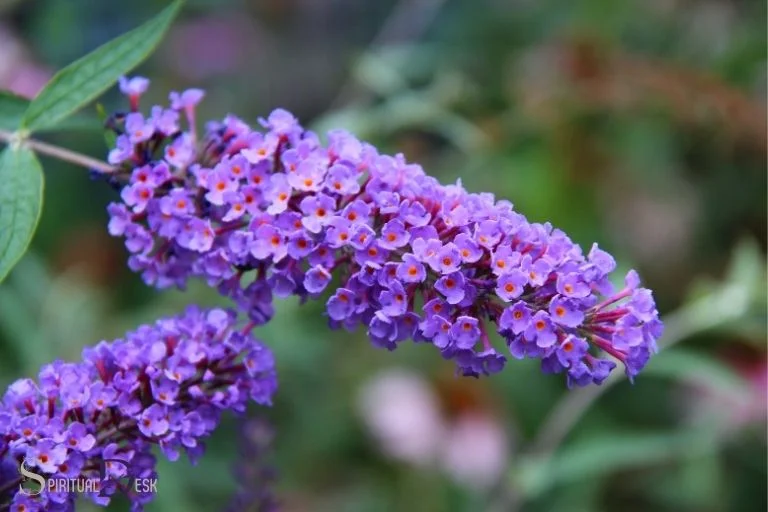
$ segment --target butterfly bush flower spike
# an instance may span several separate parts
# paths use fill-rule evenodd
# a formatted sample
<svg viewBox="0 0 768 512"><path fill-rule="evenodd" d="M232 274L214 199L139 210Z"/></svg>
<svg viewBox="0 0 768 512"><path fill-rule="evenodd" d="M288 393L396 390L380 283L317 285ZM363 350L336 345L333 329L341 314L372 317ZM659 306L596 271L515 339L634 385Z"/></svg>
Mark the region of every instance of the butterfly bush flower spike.
<svg viewBox="0 0 768 512"><path fill-rule="evenodd" d="M204 440L217 426L223 411L243 412L250 401L269 406L277 385L273 357L264 345L236 328L234 312L217 309L206 311L191 306L184 314L145 325L113 342L102 342L83 351L83 360L75 364L58 361L43 366L36 381L22 378L8 388L0 408L0 468L8 466L15 470L10 474L0 471L0 506L6 505L13 511L74 510L75 500L83 486L60 492L50 490L31 496L19 491L18 469L23 462L27 469L48 479L95 480L99 485L85 495L98 505L106 507L115 493L122 492L131 500L133 510L139 510L154 497L152 492L142 493L126 479L156 478L156 451L174 461L184 451L194 463L204 450Z"/></svg>
<svg viewBox="0 0 768 512"><path fill-rule="evenodd" d="M201 278L234 300L256 325L270 320L273 297L297 296L303 299L325 297L330 327L350 329L363 325L374 345L392 350L407 340L433 344L445 358L453 360L461 374L475 376L501 371L508 357L540 359L545 373L565 373L569 387L602 382L619 362L631 379L645 366L663 330L650 290L641 287L637 274L631 270L618 291L611 285L616 263L608 253L593 245L587 254L562 231L547 223L530 222L506 200L497 200L492 193L469 193L460 182L446 186L400 155L387 155L343 130L331 130L324 145L317 134L304 129L293 114L279 108L253 128L233 115L209 124L198 142L193 127L170 134L160 128L155 116L139 124L143 136L127 135L127 119L109 159L130 155L120 161L124 190L119 201L109 206L111 234L124 237L130 255L129 266L156 287L183 287L189 278ZM202 91L172 94L171 112L183 111L191 122ZM500 335L507 347L492 341L492 330ZM156 106L154 112L167 112L167 107Z"/></svg>

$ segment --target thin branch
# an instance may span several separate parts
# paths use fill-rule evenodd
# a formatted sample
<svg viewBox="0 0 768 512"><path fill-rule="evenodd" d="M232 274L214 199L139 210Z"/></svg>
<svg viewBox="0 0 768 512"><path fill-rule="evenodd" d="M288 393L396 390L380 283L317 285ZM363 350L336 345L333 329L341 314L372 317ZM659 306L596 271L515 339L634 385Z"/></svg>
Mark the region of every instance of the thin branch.
<svg viewBox="0 0 768 512"><path fill-rule="evenodd" d="M37 140L31 139L22 139L20 143L36 152L92 170L107 174L116 172L117 168L112 166L105 162L76 152ZM18 140L17 135L11 132L0 130L0 140L8 144L14 143Z"/></svg>

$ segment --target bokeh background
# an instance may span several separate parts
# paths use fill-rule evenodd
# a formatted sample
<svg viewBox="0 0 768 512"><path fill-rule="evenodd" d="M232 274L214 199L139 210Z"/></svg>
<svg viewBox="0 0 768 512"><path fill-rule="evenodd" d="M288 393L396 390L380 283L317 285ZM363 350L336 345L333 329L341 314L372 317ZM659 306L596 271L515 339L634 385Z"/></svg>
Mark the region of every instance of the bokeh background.
<svg viewBox="0 0 768 512"><path fill-rule="evenodd" d="M169 90L197 86L208 90L201 114L212 119L233 112L252 122L278 105L290 109L312 128L344 127L390 152L402 152L445 181L461 179L467 188L508 198L532 220L553 222L587 248L594 240L617 256L621 269L637 268L654 293L667 326L663 349L633 386L621 378L599 389L568 391L560 378L541 375L536 363L511 361L503 375L480 381L454 378L452 367L427 348L406 345L392 354L370 348L364 334L327 331L320 304L280 303L276 319L259 333L276 351L282 388L272 410L253 410L246 429L251 443L268 444L261 456L239 462L248 487L271 486L287 511L766 511L766 4L748 0L263 0L190 0L163 45L139 70L154 82L146 102L164 101ZM46 160L46 206L32 249L0 289L0 385L36 372L39 365L54 358L77 359L81 348L193 303L227 304L201 285L184 292L153 292L127 271L121 243L107 237L105 207L115 193L72 166ZM55 70L149 17L165 4L160 0L0 0L0 86L31 98ZM232 419L219 430L199 466L162 464L154 511L223 511L239 486L231 471L243 450L240 424ZM49 136L53 142L99 157L106 152L93 107L70 132ZM114 90L102 99L107 110L125 108Z"/></svg>

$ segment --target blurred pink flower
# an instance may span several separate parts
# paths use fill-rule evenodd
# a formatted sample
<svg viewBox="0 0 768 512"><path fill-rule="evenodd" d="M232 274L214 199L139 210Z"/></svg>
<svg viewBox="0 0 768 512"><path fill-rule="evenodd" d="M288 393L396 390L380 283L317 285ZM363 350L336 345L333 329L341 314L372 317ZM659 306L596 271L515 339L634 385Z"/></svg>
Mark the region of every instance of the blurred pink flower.
<svg viewBox="0 0 768 512"><path fill-rule="evenodd" d="M473 409L460 411L455 418L444 418L439 397L429 382L417 374L403 369L384 371L370 379L362 389L359 402L360 415L371 434L379 444L382 453L391 458L422 467L429 467L444 471L460 485L477 489L490 487L498 481L507 466L510 440L503 426L497 419L483 410Z"/></svg>
<svg viewBox="0 0 768 512"><path fill-rule="evenodd" d="M420 466L431 464L436 457L446 427L441 417L438 399L427 382L416 374L403 369L393 369L375 376L364 387L360 395L359 409L366 425L380 444L382 452L391 457L405 462Z"/></svg>
<svg viewBox="0 0 768 512"><path fill-rule="evenodd" d="M6 25L0 24L0 90L9 90L22 97L31 98L37 94L52 76L51 70L35 62L22 40L17 37Z"/></svg>
<svg viewBox="0 0 768 512"><path fill-rule="evenodd" d="M508 463L508 438L502 425L494 418L486 414L478 413L470 413L458 417L455 422L448 430L448 434L444 439L442 444L441 465L451 476L455 481L464 484L469 487L479 489L487 488L498 482Z"/></svg>
<svg viewBox="0 0 768 512"><path fill-rule="evenodd" d="M710 422L718 424L727 431L737 431L758 424L765 423L768 412L768 364L763 353L756 357L750 351L750 355L729 355L723 358L729 367L743 379L746 386L742 389L697 383L688 390L684 400L687 405L688 420L694 423Z"/></svg>

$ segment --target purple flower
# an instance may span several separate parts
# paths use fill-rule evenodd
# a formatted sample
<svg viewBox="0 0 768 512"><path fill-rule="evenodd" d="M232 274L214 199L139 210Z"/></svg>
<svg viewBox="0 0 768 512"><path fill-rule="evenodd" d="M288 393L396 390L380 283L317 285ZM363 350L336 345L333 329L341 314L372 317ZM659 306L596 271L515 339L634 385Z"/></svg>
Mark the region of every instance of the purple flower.
<svg viewBox="0 0 768 512"><path fill-rule="evenodd" d="M178 121L179 117L178 113L172 110L163 108L159 106L154 106L151 111L150 119L155 129L163 135L168 136L173 135L179 131L179 125Z"/></svg>
<svg viewBox="0 0 768 512"><path fill-rule="evenodd" d="M574 301L559 296L555 296L550 303L549 310L550 317L554 322L564 326L574 328L579 326L583 322L584 316L583 312Z"/></svg>
<svg viewBox="0 0 768 512"><path fill-rule="evenodd" d="M108 211L110 218L108 228L108 232L113 236L124 236L127 227L132 224L132 215L125 205L116 203L111 203L108 207Z"/></svg>
<svg viewBox="0 0 768 512"><path fill-rule="evenodd" d="M531 285L539 287L545 284L552 270L552 266L545 258L539 258L534 261L527 253L521 260L520 269L526 274Z"/></svg>
<svg viewBox="0 0 768 512"><path fill-rule="evenodd" d="M325 179L325 188L328 193L333 193L343 195L351 195L359 192L360 186L357 173L345 165L334 165L329 168L328 173Z"/></svg>
<svg viewBox="0 0 768 512"><path fill-rule="evenodd" d="M96 439L92 434L88 432L87 428L83 423L75 422L69 425L66 434L66 438L63 443L68 449L83 452L87 452L91 450L96 443Z"/></svg>
<svg viewBox="0 0 768 512"><path fill-rule="evenodd" d="M430 341L439 349L444 349L448 347L452 340L451 329L452 325L450 321L436 313L435 315L429 316L420 323L420 330L423 336Z"/></svg>
<svg viewBox="0 0 768 512"><path fill-rule="evenodd" d="M627 275L624 288L615 294L610 282L617 263L594 244L587 255L566 234L547 223L531 223L507 201L467 191L461 184L443 185L401 155L388 156L341 129L329 132L326 145L317 134L303 128L291 113L278 108L255 129L233 115L209 124L201 137L195 130L194 108L203 93L193 90L173 95L171 108L156 106L146 118L133 105L126 135L120 135L109 159L120 167L114 178L123 186L119 206L110 205L110 233L124 238L130 254L129 267L155 287L184 286L192 278L202 279L247 312L254 326L265 322L273 315L272 297L296 295L302 300L316 297L330 287L326 304L330 327L350 329L366 324L372 344L391 350L408 338L431 343L465 375L484 375L501 369L505 361L479 329L492 325L505 339L514 357L541 358L543 371L566 373L569 385L602 382L611 366L590 359L605 353L622 362L631 377L644 367L663 330L651 292L642 288L634 270ZM116 402L122 411L141 411L141 401L117 398ZM568 367L562 362L564 340L583 340L569 353ZM477 330L460 331L463 318L475 318ZM172 394L154 399L166 408L179 399ZM161 439L161 448L168 453L178 453L177 445ZM183 109L189 123L179 132L178 113ZM152 390L169 385L158 379L151 384ZM89 400L72 392L72 401ZM152 139L143 139L150 128ZM484 347L473 350L479 340Z"/></svg>
<svg viewBox="0 0 768 512"><path fill-rule="evenodd" d="M156 379L151 382L152 394L154 399L159 403L170 406L174 405L179 392L179 387L178 383L170 379L160 378L162 379Z"/></svg>
<svg viewBox="0 0 768 512"><path fill-rule="evenodd" d="M519 269L512 269L502 275L497 279L496 293L502 300L509 302L518 297L523 293L525 286L528 282L527 276Z"/></svg>
<svg viewBox="0 0 768 512"><path fill-rule="evenodd" d="M277 174L270 177L270 183L269 187L265 193L265 197L269 203L267 209L267 213L271 215L275 215L285 211L292 194L292 189L284 174Z"/></svg>
<svg viewBox="0 0 768 512"><path fill-rule="evenodd" d="M487 220L476 223L475 227L474 236L475 241L480 245L490 250L494 249L501 239L501 232L497 221Z"/></svg>
<svg viewBox="0 0 768 512"><path fill-rule="evenodd" d="M461 257L460 252L457 246L451 242L449 242L440 249L435 256L436 265L438 270L443 274L450 274L455 272L458 270L461 263Z"/></svg>
<svg viewBox="0 0 768 512"><path fill-rule="evenodd" d="M153 326L144 326L111 343L104 342L84 350L82 363L55 362L40 369L38 386L27 378L10 385L0 408L0 461L6 458L25 460L26 467L46 477L81 479L106 477L100 494L87 495L97 504L106 506L119 487L108 483L127 475L146 478L155 477L155 458L151 452L152 443L159 442L163 452L174 458L184 449L193 457L200 453L200 442L216 428L222 410L241 412L249 401L268 405L276 388L274 361L267 348L235 328L235 314L222 310L203 311L191 306L182 316L160 320ZM55 504L74 503L74 492L43 492L27 502L21 492L9 497L16 506L29 505L28 510L72 510L58 508ZM151 494L139 498L129 493L134 508L151 499ZM103 464L105 471L102 476L97 469Z"/></svg>
<svg viewBox="0 0 768 512"><path fill-rule="evenodd" d="M465 291L464 285L465 283L463 274L460 272L455 272L455 273L443 276L436 281L435 288L436 290L443 294L446 300L449 304L458 304L464 299Z"/></svg>
<svg viewBox="0 0 768 512"><path fill-rule="evenodd" d="M352 237L352 224L345 217L333 217L328 224L329 228L326 232L325 242L332 248L336 249L346 246L350 241Z"/></svg>
<svg viewBox="0 0 768 512"><path fill-rule="evenodd" d="M395 341L397 337L397 323L391 319L387 317L381 312L376 312L369 322L368 331L368 335L373 345L380 348L385 348L389 350L393 350L397 347Z"/></svg>
<svg viewBox="0 0 768 512"><path fill-rule="evenodd" d="M526 337L522 335L516 335L510 340L508 340L508 347L511 355L517 359L523 359L527 357L532 358L539 358L543 356L546 351L537 345L534 341L526 339Z"/></svg>
<svg viewBox="0 0 768 512"><path fill-rule="evenodd" d="M38 441L35 445L31 446L27 449L25 458L30 464L34 464L42 471L46 473L54 473L58 472L58 467L67 459L67 449L65 445L58 443L49 438L45 438Z"/></svg>
<svg viewBox="0 0 768 512"><path fill-rule="evenodd" d="M154 194L153 188L143 183L138 183L124 187L121 193L121 196L126 205L130 206L135 214L144 212L148 205Z"/></svg>
<svg viewBox="0 0 768 512"><path fill-rule="evenodd" d="M331 275L322 265L317 265L310 269L306 274L304 281L304 286L307 291L312 294L320 294L327 286L331 279Z"/></svg>
<svg viewBox="0 0 768 512"><path fill-rule="evenodd" d="M359 199L356 199L350 203L342 210L341 215L351 223L356 224L367 225L371 210L370 205Z"/></svg>
<svg viewBox="0 0 768 512"><path fill-rule="evenodd" d="M511 307L505 309L499 321L499 329L500 333L511 332L516 335L525 331L529 326L531 318L531 311L525 304L523 301L518 301Z"/></svg>
<svg viewBox="0 0 768 512"><path fill-rule="evenodd" d="M180 93L174 91L170 93L169 98L171 102L171 108L174 110L186 110L193 109L201 101L205 94L201 89L196 89L188 89Z"/></svg>
<svg viewBox="0 0 768 512"><path fill-rule="evenodd" d="M402 261L397 266L396 274L397 278L407 283L419 283L424 281L426 277L426 270L420 261L411 253L407 253L402 256Z"/></svg>
<svg viewBox="0 0 768 512"><path fill-rule="evenodd" d="M557 291L562 295L572 298L582 298L587 297L590 293L589 286L575 273L569 273L567 274L559 274L557 280Z"/></svg>
<svg viewBox="0 0 768 512"><path fill-rule="evenodd" d="M337 321L341 321L344 320L354 313L355 307L354 294L350 289L340 288L336 290L334 295L329 298L326 309L330 318Z"/></svg>
<svg viewBox="0 0 768 512"><path fill-rule="evenodd" d="M471 349L476 343L480 337L481 332L478 326L478 319L470 316L459 316L451 327L450 334L457 348L464 349Z"/></svg>
<svg viewBox="0 0 768 512"><path fill-rule="evenodd" d="M433 271L440 272L440 266L437 260L437 255L442 247L441 241L437 239L428 239L412 236L411 246L413 250L413 254L421 261L428 264Z"/></svg>
<svg viewBox="0 0 768 512"><path fill-rule="evenodd" d="M631 296L631 299L627 305L627 307L632 315L642 322L647 323L654 319L656 315L655 304L650 290L641 288L634 290Z"/></svg>
<svg viewBox="0 0 768 512"><path fill-rule="evenodd" d="M476 263L483 255L483 250L472 237L465 233L461 233L456 237L455 242L462 260L465 263Z"/></svg>
<svg viewBox="0 0 768 512"><path fill-rule="evenodd" d="M202 253L207 251L212 247L215 237L215 233L209 223L193 216L185 225L178 239L180 245L190 250Z"/></svg>
<svg viewBox="0 0 768 512"><path fill-rule="evenodd" d="M537 346L545 349L551 347L555 342L557 338L553 325L547 313L541 310L533 315L527 328L524 332L525 340L535 341Z"/></svg>
<svg viewBox="0 0 768 512"><path fill-rule="evenodd" d="M125 135L121 135L116 138L116 147L109 152L107 162L113 165L120 164L131 159L134 154L135 148L129 137Z"/></svg>
<svg viewBox="0 0 768 512"><path fill-rule="evenodd" d="M280 230L273 226L269 225L261 225L256 230L254 234L254 241L251 247L251 253L253 257L260 260L264 260L272 257L274 261L280 261L287 253L287 249L284 237Z"/></svg>
<svg viewBox="0 0 768 512"><path fill-rule="evenodd" d="M142 434L149 438L161 436L167 432L169 427L167 416L167 412L163 406L159 404L154 404L144 410L138 420L138 427Z"/></svg>
<svg viewBox="0 0 768 512"><path fill-rule="evenodd" d="M296 190L307 192L314 192L321 189L325 176L325 171L319 159L309 159L301 162L294 173L288 173L288 183Z"/></svg>
<svg viewBox="0 0 768 512"><path fill-rule="evenodd" d="M389 289L383 290L379 296L379 301L382 305L381 312L388 317L397 317L405 314L408 304L408 294L399 281L396 280L391 282Z"/></svg>
<svg viewBox="0 0 768 512"><path fill-rule="evenodd" d="M130 78L123 76L119 77L119 86L121 93L122 93L131 98L137 98L146 92L150 82L147 78L138 76Z"/></svg>
<svg viewBox="0 0 768 512"><path fill-rule="evenodd" d="M351 246L359 251L367 249L370 244L372 244L375 238L375 231L366 224L358 224L353 227L350 243Z"/></svg>
<svg viewBox="0 0 768 512"><path fill-rule="evenodd" d="M208 181L207 185L208 191L205 195L206 200L212 204L219 206L225 205L225 195L238 191L239 185L237 181L231 178L230 174L226 168L217 167L208 177Z"/></svg>
<svg viewBox="0 0 768 512"><path fill-rule="evenodd" d="M588 345L585 340L576 336L570 335L557 345L554 353L557 359L562 366L567 368L582 361L588 350Z"/></svg>
<svg viewBox="0 0 768 512"><path fill-rule="evenodd" d="M150 139L154 133L154 125L150 119L145 120L143 115L139 113L130 113L126 116L125 125L125 130L130 142L133 144L138 144L146 141Z"/></svg>
<svg viewBox="0 0 768 512"><path fill-rule="evenodd" d="M393 219L385 224L382 229L382 235L378 243L384 248L390 250L395 250L407 244L411 235L406 230L403 222L398 219Z"/></svg>
<svg viewBox="0 0 768 512"><path fill-rule="evenodd" d="M331 197L324 194L318 194L314 196L309 196L302 200L300 207L305 216L302 220L302 223L307 230L312 233L319 233L327 225L331 222L333 213L336 207L335 200Z"/></svg>
<svg viewBox="0 0 768 512"><path fill-rule="evenodd" d="M248 148L243 150L241 153L249 163L256 164L267 163L271 158L279 142L279 138L273 134L263 135L259 133L253 133L248 136Z"/></svg>
<svg viewBox="0 0 768 512"><path fill-rule="evenodd" d="M512 271L518 269L514 268L519 264L520 257L519 253L513 252L510 247L502 246L495 251L492 256L491 266L494 274L501 276Z"/></svg>
<svg viewBox="0 0 768 512"><path fill-rule="evenodd" d="M266 121L262 119L259 120L263 127L270 129L275 134L288 136L302 131L297 119L289 112L283 109L276 109L271 112Z"/></svg>

